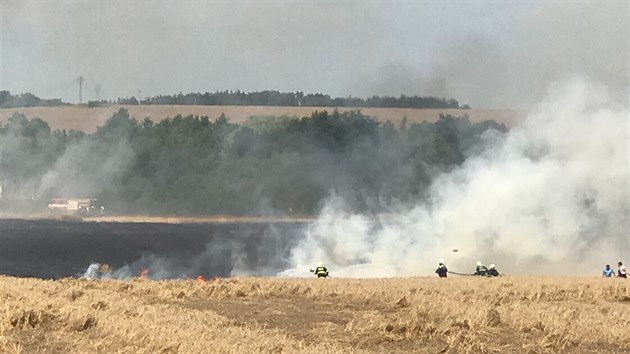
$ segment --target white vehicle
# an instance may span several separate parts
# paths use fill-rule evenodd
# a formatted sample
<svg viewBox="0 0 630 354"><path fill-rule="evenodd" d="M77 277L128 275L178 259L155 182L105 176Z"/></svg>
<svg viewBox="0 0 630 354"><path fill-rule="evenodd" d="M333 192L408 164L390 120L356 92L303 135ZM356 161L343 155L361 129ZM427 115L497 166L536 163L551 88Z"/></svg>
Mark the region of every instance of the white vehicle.
<svg viewBox="0 0 630 354"><path fill-rule="evenodd" d="M49 210L55 213L85 215L102 215L104 212L104 206L97 207L97 200L90 198L53 198L48 205Z"/></svg>

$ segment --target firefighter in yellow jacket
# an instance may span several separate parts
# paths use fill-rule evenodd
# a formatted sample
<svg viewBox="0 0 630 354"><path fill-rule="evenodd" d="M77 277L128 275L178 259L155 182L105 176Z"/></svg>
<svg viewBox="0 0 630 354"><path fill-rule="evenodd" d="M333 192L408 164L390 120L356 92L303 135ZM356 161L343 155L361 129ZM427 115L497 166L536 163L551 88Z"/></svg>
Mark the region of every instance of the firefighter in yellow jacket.
<svg viewBox="0 0 630 354"><path fill-rule="evenodd" d="M315 274L318 278L324 278L329 277L329 274L327 269L323 264L322 262L319 262L318 266L314 269L316 270L311 269L311 272Z"/></svg>

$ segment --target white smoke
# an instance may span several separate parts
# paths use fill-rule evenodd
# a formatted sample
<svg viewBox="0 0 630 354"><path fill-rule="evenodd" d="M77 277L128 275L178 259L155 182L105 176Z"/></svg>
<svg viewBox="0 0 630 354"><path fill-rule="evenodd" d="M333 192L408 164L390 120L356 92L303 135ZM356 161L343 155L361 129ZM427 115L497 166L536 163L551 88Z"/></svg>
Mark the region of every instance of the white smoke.
<svg viewBox="0 0 630 354"><path fill-rule="evenodd" d="M499 270L514 274L572 274L597 273L601 265L626 259L630 255L628 182L629 148L627 109L609 100L605 89L580 78L567 83L552 85L545 101L538 105L521 125L503 136L488 131L485 138L491 142L490 147L478 156L470 158L458 169L437 178L431 188L431 198L410 210L386 216L371 216L354 214L346 211L341 200L332 198L300 244L292 252L293 269L309 269L321 260L328 266L333 276L368 277L417 275L433 274L438 259L444 258L451 271L472 272L475 262L496 263ZM295 270L288 270L283 274L293 274Z"/></svg>
<svg viewBox="0 0 630 354"><path fill-rule="evenodd" d="M78 274L77 276L84 279L119 279L124 280L129 279L140 276L140 272L134 273L132 269L129 265L125 265L117 269L112 269L109 265L101 263L92 262L87 268L83 274ZM149 273L147 272L146 276L148 277ZM105 269L102 267L105 266ZM160 275L161 273L157 274Z"/></svg>
<svg viewBox="0 0 630 354"><path fill-rule="evenodd" d="M100 275L99 269L101 265L100 263L91 263L81 277L81 278L90 279L97 279L101 278L101 273Z"/></svg>
<svg viewBox="0 0 630 354"><path fill-rule="evenodd" d="M69 145L64 154L57 160L52 168L44 174L38 184L37 196L45 195L51 191L55 191L58 196L77 197L91 197L99 193L108 186L115 184L133 161L134 153L129 143L123 139L104 148L94 142L86 141L76 144Z"/></svg>

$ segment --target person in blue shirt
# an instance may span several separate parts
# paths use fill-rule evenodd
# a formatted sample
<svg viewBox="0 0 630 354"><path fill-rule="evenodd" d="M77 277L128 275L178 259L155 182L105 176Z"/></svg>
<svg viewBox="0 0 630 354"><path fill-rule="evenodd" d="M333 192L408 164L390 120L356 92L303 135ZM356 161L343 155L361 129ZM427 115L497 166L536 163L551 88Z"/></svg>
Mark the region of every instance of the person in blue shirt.
<svg viewBox="0 0 630 354"><path fill-rule="evenodd" d="M614 271L609 264L607 264L604 269L602 275L602 277L606 277L607 278L616 276Z"/></svg>

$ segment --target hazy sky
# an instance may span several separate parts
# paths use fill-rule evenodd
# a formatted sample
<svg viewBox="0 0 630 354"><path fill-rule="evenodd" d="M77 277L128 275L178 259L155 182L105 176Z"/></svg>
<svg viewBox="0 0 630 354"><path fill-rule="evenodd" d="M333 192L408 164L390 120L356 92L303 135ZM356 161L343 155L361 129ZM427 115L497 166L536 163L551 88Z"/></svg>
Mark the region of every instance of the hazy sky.
<svg viewBox="0 0 630 354"><path fill-rule="evenodd" d="M248 1L244 2L168 1L28 1L14 2L0 0L0 89L72 101L78 101L77 77L82 74L86 79L84 99L94 99L96 83L102 86L101 98L136 95L142 89L142 96L197 91L273 89L283 91L323 92L334 96L405 95L427 95L452 97L476 107L524 108L543 95L549 82L580 74L606 84L614 96L626 103L628 91L629 11L627 2L591 3L510 2L396 2L392 1L358 2Z"/></svg>

